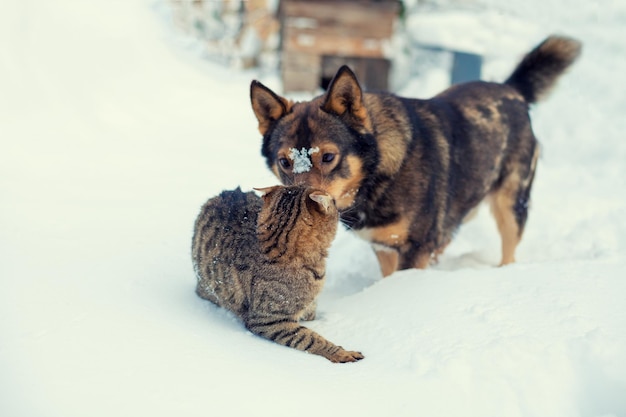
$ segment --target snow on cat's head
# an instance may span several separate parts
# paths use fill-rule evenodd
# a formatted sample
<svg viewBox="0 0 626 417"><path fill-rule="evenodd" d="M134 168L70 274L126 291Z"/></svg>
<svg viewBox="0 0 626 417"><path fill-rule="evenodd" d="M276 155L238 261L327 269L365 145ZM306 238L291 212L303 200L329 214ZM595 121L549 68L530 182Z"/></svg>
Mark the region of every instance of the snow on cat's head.
<svg viewBox="0 0 626 417"><path fill-rule="evenodd" d="M317 147L307 149L303 147L300 151L295 148L289 148L289 157L293 162L293 173L296 174L305 172L309 172L312 166L312 163L310 159L311 154L319 152L319 148Z"/></svg>

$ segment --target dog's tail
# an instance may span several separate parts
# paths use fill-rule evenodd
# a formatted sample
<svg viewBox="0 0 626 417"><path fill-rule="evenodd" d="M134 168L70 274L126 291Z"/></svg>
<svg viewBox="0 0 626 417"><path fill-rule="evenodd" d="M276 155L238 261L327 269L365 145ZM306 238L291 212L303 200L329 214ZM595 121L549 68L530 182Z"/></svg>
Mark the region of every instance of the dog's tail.
<svg viewBox="0 0 626 417"><path fill-rule="evenodd" d="M546 95L555 84L560 75L577 59L580 54L582 46L580 42L571 38L553 35L545 40L525 56L505 83L511 86L521 93L527 103L535 103Z"/></svg>

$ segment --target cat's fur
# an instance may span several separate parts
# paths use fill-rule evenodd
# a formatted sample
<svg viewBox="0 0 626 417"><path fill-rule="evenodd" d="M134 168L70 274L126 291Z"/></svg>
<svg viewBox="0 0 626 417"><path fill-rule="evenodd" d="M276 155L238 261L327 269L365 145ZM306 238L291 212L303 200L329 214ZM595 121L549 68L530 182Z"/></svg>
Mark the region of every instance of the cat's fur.
<svg viewBox="0 0 626 417"><path fill-rule="evenodd" d="M251 332L280 344L325 357L333 362L353 362L363 358L362 353L349 351L335 345L315 332L299 324L298 320L311 320L315 318L316 298L324 285L327 251L336 233L339 215L333 199L324 191L302 186L277 186L258 190L265 193L261 198L250 192L244 193L238 188L233 191L225 191L205 203L196 221L192 245L192 258L198 281L196 291L199 296L236 313Z"/></svg>

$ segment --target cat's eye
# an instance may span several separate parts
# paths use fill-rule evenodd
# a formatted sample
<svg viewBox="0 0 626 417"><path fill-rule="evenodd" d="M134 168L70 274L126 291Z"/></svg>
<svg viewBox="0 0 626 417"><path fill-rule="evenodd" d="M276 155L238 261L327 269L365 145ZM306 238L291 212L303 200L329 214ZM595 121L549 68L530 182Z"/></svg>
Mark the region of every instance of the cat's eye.
<svg viewBox="0 0 626 417"><path fill-rule="evenodd" d="M291 163L290 162L287 158L283 157L279 159L279 162L282 168L284 169L288 169L291 167Z"/></svg>
<svg viewBox="0 0 626 417"><path fill-rule="evenodd" d="M328 163L332 162L335 158L335 154L333 153L324 153L322 157L322 162L324 163Z"/></svg>

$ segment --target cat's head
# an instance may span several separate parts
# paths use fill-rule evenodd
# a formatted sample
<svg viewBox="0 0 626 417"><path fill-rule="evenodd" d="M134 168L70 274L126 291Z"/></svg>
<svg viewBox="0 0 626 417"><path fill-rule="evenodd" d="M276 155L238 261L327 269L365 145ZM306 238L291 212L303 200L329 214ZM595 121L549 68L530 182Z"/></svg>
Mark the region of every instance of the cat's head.
<svg viewBox="0 0 626 417"><path fill-rule="evenodd" d="M301 185L293 186L277 186L255 189L262 193L263 205L258 217L258 231L261 241L268 243L268 248L272 247L270 257L289 251L303 252L310 251L325 251L330 245L336 233L339 215L335 202L329 194L322 190Z"/></svg>

